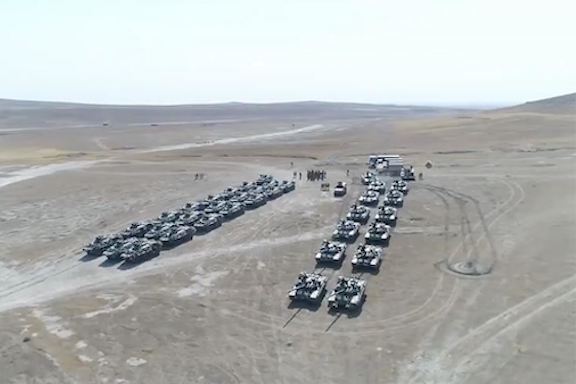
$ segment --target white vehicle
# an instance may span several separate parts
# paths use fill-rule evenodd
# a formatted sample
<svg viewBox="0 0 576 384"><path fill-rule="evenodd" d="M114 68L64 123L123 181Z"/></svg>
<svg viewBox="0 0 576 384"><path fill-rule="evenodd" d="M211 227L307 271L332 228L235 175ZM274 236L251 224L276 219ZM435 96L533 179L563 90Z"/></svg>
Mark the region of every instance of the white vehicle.
<svg viewBox="0 0 576 384"><path fill-rule="evenodd" d="M335 197L341 197L347 194L347 184L344 182L337 182L333 192Z"/></svg>
<svg viewBox="0 0 576 384"><path fill-rule="evenodd" d="M366 190L360 197L359 200L358 200L360 204L369 206L373 206L378 204L380 194L378 192L370 190Z"/></svg>
<svg viewBox="0 0 576 384"><path fill-rule="evenodd" d="M328 297L328 305L330 309L339 310L352 310L350 311L358 310L363 304L365 299L366 281L351 277L344 277L340 276L335 288Z"/></svg>
<svg viewBox="0 0 576 384"><path fill-rule="evenodd" d="M391 236L390 229L388 225L382 223L374 222L370 226L365 236L366 243L373 244L388 244Z"/></svg>
<svg viewBox="0 0 576 384"><path fill-rule="evenodd" d="M378 222L390 225L392 226L396 224L397 220L397 209L391 206L382 206L378 208L378 211L375 217L375 221Z"/></svg>
<svg viewBox="0 0 576 384"><path fill-rule="evenodd" d="M336 242L324 240L319 251L315 254L315 259L317 263L328 263L341 264L345 257L345 253L347 246L345 243L340 242Z"/></svg>
<svg viewBox="0 0 576 384"><path fill-rule="evenodd" d="M382 262L383 254L383 250L379 247L372 246L366 245L360 245L358 248L351 261L353 268L360 268L379 269Z"/></svg>
<svg viewBox="0 0 576 384"><path fill-rule="evenodd" d="M349 242L354 242L357 238L359 234L360 224L352 221L346 220L341 220L338 224L332 235L333 240L339 240Z"/></svg>
<svg viewBox="0 0 576 384"><path fill-rule="evenodd" d="M302 301L317 304L321 302L326 292L327 277L320 274L301 272L295 284L289 292L288 297L293 301Z"/></svg>

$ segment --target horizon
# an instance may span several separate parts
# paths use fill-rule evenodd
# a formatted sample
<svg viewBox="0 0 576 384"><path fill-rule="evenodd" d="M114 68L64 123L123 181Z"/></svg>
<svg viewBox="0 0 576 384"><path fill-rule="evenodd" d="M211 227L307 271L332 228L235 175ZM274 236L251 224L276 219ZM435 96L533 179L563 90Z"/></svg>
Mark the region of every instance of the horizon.
<svg viewBox="0 0 576 384"><path fill-rule="evenodd" d="M116 2L104 0L96 4L80 4L71 0L29 2L6 0L0 6L0 39L4 53L0 71L3 97L14 99L113 105L172 105L228 103L271 103L313 100L384 104L442 106L480 105L505 106L566 94L576 89L576 53L566 47L576 45L576 30L570 19L574 5L566 0L553 0L546 2L513 0L503 3L496 0L461 2L441 0L432 4L423 0L413 0L410 4L370 0L329 2L324 0L290 2L253 0L231 3L220 0L194 3L168 0L160 4L152 0Z"/></svg>

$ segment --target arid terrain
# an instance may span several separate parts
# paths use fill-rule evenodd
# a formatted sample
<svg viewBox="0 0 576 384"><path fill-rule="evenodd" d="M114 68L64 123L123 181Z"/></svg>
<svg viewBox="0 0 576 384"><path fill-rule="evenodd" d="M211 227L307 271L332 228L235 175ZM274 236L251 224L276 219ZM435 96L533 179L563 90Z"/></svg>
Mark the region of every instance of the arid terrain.
<svg viewBox="0 0 576 384"><path fill-rule="evenodd" d="M576 373L576 94L489 111L313 102L259 105L230 103L210 106L124 107L0 100L0 374L2 383L186 383L339 384L358 383L511 384L573 383ZM364 187L358 182L370 153L398 153L424 177L412 183L379 273L367 274L367 300L359 314L330 315L324 302L318 310L293 308L286 295L299 272L316 270L313 255ZM291 179L294 171L305 173L296 191L129 270L107 266L103 259L83 260L82 248L97 235L119 231L134 220L144 220L267 172L280 179ZM336 198L305 177L307 169L326 169L329 182L346 181L350 187L346 198ZM446 266L471 261L491 272L470 278L450 272ZM332 289L338 276L350 274L349 254L340 270L324 269Z"/></svg>

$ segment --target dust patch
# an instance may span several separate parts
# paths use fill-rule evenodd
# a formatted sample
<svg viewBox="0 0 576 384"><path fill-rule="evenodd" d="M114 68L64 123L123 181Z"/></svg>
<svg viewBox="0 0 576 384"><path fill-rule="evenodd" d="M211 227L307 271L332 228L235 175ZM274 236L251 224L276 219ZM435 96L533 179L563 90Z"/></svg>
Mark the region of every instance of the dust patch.
<svg viewBox="0 0 576 384"><path fill-rule="evenodd" d="M218 279L228 274L228 271L218 271L210 273L195 275L189 279L194 283L186 288L180 289L177 293L178 297L186 297L194 295L200 296L204 296L208 293L209 289L214 283Z"/></svg>

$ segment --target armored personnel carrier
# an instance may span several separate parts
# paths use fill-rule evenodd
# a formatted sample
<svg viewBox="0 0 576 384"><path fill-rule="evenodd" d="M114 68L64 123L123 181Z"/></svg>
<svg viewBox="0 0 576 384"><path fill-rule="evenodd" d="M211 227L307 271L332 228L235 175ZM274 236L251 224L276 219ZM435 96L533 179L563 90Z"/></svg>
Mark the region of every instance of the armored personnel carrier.
<svg viewBox="0 0 576 384"><path fill-rule="evenodd" d="M296 185L294 181L288 181L284 180L280 185L280 186L284 193L287 193L295 190L295 185Z"/></svg>
<svg viewBox="0 0 576 384"><path fill-rule="evenodd" d="M213 215L205 215L195 223L194 222L194 227L198 234L202 234L207 233L211 231L216 228L221 227L223 219L220 214L215 214Z"/></svg>
<svg viewBox="0 0 576 384"><path fill-rule="evenodd" d="M352 277L344 277L340 276L338 280L336 287L328 296L328 305L331 310L348 310L352 311L360 309L365 300L366 281Z"/></svg>
<svg viewBox="0 0 576 384"><path fill-rule="evenodd" d="M366 234L365 235L365 239L366 243L371 244L379 244L388 245L391 234L390 232L390 228L388 225L381 223L375 222L370 225Z"/></svg>
<svg viewBox="0 0 576 384"><path fill-rule="evenodd" d="M385 193L386 189L386 184L383 182L379 180L374 179L368 186L368 190L375 191L382 194L383 193Z"/></svg>
<svg viewBox="0 0 576 384"><path fill-rule="evenodd" d="M319 250L315 255L315 259L317 263L328 263L341 264L345 257L345 253L347 246L345 243L339 242L335 242L324 240Z"/></svg>
<svg viewBox="0 0 576 384"><path fill-rule="evenodd" d="M397 219L397 209L391 206L380 206L377 213L375 218L376 222L378 222L393 226L396 225Z"/></svg>
<svg viewBox="0 0 576 384"><path fill-rule="evenodd" d="M368 206L374 206L378 204L379 198L379 193L375 191L369 190L367 190L362 194L358 200L360 204Z"/></svg>
<svg viewBox="0 0 576 384"><path fill-rule="evenodd" d="M332 235L332 240L339 240L347 242L353 242L358 238L359 232L360 224L353 221L347 220L341 220L338 224Z"/></svg>
<svg viewBox="0 0 576 384"><path fill-rule="evenodd" d="M401 192L405 195L408 193L408 184L406 181L402 180L395 180L392 184L391 189L400 191Z"/></svg>
<svg viewBox="0 0 576 384"><path fill-rule="evenodd" d="M253 193L248 196L248 197L244 202L245 209L254 209L266 204L267 200L266 196L260 193Z"/></svg>
<svg viewBox="0 0 576 384"><path fill-rule="evenodd" d="M183 243L191 240L196 232L196 229L192 226L172 226L160 236L159 240L163 248L167 249L172 248Z"/></svg>
<svg viewBox="0 0 576 384"><path fill-rule="evenodd" d="M404 197L403 193L397 190L393 189L392 188L385 196L383 202L385 206L395 206L399 207L403 206L404 201Z"/></svg>
<svg viewBox="0 0 576 384"><path fill-rule="evenodd" d="M364 206L355 204L353 205L352 205L346 217L348 221L349 220L363 224L365 224L368 222L370 215L370 210Z"/></svg>
<svg viewBox="0 0 576 384"><path fill-rule="evenodd" d="M382 256L383 252L381 248L362 244L364 245L359 246L352 259L351 262L353 268L360 268L379 269L382 262Z"/></svg>
<svg viewBox="0 0 576 384"><path fill-rule="evenodd" d="M320 274L303 272L300 273L296 282L288 294L288 297L293 301L302 301L314 304L320 304L326 292L327 277Z"/></svg>
<svg viewBox="0 0 576 384"><path fill-rule="evenodd" d="M244 214L245 210L243 204L238 202L228 201L225 206L220 212L220 213L223 217L224 220L230 220L243 214Z"/></svg>
<svg viewBox="0 0 576 384"><path fill-rule="evenodd" d="M369 185L372 181L376 179L376 178L375 174L369 171L367 172L361 176L361 181L363 185Z"/></svg>
<svg viewBox="0 0 576 384"><path fill-rule="evenodd" d="M114 234L115 235L103 236L98 236L89 244L85 247L83 249L86 254L91 257L95 257L100 256L110 247L118 243L121 243L123 239L120 235Z"/></svg>
<svg viewBox="0 0 576 384"><path fill-rule="evenodd" d="M160 253L161 247L161 243L157 241L143 239L139 239L131 243L124 248L120 256L123 261L129 263L136 263L145 261L158 256Z"/></svg>
<svg viewBox="0 0 576 384"><path fill-rule="evenodd" d="M334 188L334 193L333 191L334 197L341 197L346 195L347 191L347 186L345 182L343 182L339 181Z"/></svg>

